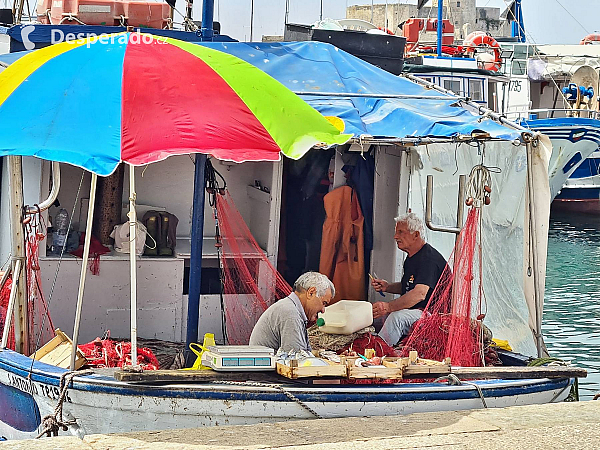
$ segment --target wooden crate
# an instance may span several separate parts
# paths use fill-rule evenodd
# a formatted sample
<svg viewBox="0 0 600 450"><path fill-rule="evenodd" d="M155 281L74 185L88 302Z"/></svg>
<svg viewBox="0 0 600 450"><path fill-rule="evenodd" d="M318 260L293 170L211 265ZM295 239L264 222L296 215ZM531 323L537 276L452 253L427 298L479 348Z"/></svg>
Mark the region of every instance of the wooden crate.
<svg viewBox="0 0 600 450"><path fill-rule="evenodd" d="M55 331L56 336L33 354L34 359L44 363L66 369L70 369L71 355L73 344L70 338L59 329L57 328ZM83 366L87 361L84 354L78 348L77 351L75 365L76 370Z"/></svg>
<svg viewBox="0 0 600 450"><path fill-rule="evenodd" d="M283 364L277 362L277 373L285 377L292 379L311 377L346 377L347 373L346 365L329 362L329 366L297 366L297 360L290 360L290 366Z"/></svg>
<svg viewBox="0 0 600 450"><path fill-rule="evenodd" d="M398 380L403 378L403 370L406 365L408 365L408 358L385 358L382 363L383 366L374 366L360 367L355 365L355 361L359 358L351 357L346 359L349 380L350 379L393 379Z"/></svg>

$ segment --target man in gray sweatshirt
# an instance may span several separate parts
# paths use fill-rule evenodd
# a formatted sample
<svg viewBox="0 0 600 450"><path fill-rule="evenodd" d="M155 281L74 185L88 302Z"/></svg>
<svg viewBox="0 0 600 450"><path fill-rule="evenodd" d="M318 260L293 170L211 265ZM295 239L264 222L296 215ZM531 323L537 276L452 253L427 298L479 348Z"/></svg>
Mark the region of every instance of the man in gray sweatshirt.
<svg viewBox="0 0 600 450"><path fill-rule="evenodd" d="M328 305L335 294L335 288L333 284L325 275L315 272L308 272L301 275L294 284L294 291L289 296L279 300L269 307L261 316L257 322L251 334L249 345L259 345L269 347L275 350L294 351L303 350L308 352L311 350L306 329L309 321L314 322L319 312L324 312L324 308Z"/></svg>

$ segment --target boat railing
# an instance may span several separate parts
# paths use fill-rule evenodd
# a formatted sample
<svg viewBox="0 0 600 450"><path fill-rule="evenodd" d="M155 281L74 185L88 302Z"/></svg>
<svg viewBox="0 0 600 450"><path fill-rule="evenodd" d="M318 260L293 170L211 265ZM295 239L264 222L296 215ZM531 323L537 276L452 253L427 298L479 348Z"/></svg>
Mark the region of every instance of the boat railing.
<svg viewBox="0 0 600 450"><path fill-rule="evenodd" d="M511 120L514 120L518 122L522 120L532 120L554 118L584 118L600 120L600 111L581 109L576 110L568 108L562 109L534 109L522 111L506 112L506 117Z"/></svg>

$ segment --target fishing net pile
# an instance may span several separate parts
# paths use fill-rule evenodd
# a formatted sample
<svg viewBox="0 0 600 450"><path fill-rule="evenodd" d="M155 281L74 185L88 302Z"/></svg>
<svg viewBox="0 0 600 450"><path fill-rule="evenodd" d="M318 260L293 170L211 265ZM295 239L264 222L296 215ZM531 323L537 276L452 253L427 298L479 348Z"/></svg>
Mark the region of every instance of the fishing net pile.
<svg viewBox="0 0 600 450"><path fill-rule="evenodd" d="M250 231L227 189L224 178L214 168L209 158L205 166L205 180L209 203L212 208L215 221L215 234L220 273L221 287L220 297L221 301L223 335L227 344L234 345L243 345L248 344L252 329L264 311L277 300L289 295L292 289L275 268L257 242Z"/></svg>
<svg viewBox="0 0 600 450"><path fill-rule="evenodd" d="M416 350L420 357L440 361L447 357L451 358L452 365L470 367L501 364L495 351L489 347L491 340L491 334L482 324L485 315L482 309L483 296L480 235L479 230L480 208L473 207L469 210L466 222L459 236L456 246L421 318L414 324L412 332L403 343L402 355L406 357L411 350Z"/></svg>
<svg viewBox="0 0 600 450"><path fill-rule="evenodd" d="M104 339L96 338L95 340L86 344L79 345L78 347L84 354L86 358L88 366L100 368L108 368L128 366L132 365L131 360L131 342L126 341L118 342L108 338ZM143 370L159 370L159 362L152 351L149 348L137 347L137 365L141 366Z"/></svg>

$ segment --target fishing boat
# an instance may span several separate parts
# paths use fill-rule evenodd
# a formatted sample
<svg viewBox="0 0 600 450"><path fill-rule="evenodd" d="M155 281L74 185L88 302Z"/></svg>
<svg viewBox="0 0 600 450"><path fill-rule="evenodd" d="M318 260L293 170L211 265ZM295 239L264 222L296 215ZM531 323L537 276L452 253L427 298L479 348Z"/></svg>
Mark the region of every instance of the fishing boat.
<svg viewBox="0 0 600 450"><path fill-rule="evenodd" d="M598 148L600 124L596 107L588 108L587 102L576 104L576 99L569 101L561 91L574 81L577 86L584 80L570 78L584 61L566 57L569 61L561 65L553 55L560 51L563 56L569 51L574 55L585 56L586 52L576 46L538 46L525 42L525 30L520 0L512 3L505 14L512 27L512 38L495 37L482 31L473 31L461 42L455 42L454 25L448 17L444 18L444 2L438 2L438 17L413 17L403 22L401 36L388 37L388 44L379 42L386 36L368 35L368 31L379 30L376 26L363 21L341 20L324 23L304 28L305 35L311 30L310 39L328 42L351 42L358 28L364 32L360 45L348 45L346 50L393 73L416 77L502 114L528 128L545 134L552 140L553 150L549 165L551 199L558 197L555 207L565 203L587 205L598 198L594 189L594 160L590 160L576 173L577 168ZM302 39L302 26L287 24L285 40ZM394 40L405 39L405 53L398 52L399 45L392 45ZM539 73L547 60L551 69L558 71ZM332 22L345 31L331 31ZM366 48L378 57L363 56ZM582 198L575 202L574 193ZM528 76L530 63L534 69ZM450 10L455 6L449 5L446 10ZM437 44L433 37L437 32ZM585 43L594 42L591 37ZM567 181L572 174L575 179Z"/></svg>
<svg viewBox="0 0 600 450"><path fill-rule="evenodd" d="M334 179L343 178L341 153L361 154L372 145L378 173L374 181L372 271L389 280L400 279L402 253L389 245L390 224L398 213L411 210L423 216L429 211L427 241L449 256L462 223L456 207L461 204L460 177L479 164L499 168L490 174L495 192L492 203L483 208L482 229L485 245L482 273L487 301L486 325L521 354L543 355L541 328L549 204L547 164L550 142L487 109L449 93L383 71L324 43L201 43L203 48L238 57L272 76L323 115L339 118L351 140L344 147L339 142L333 162ZM68 428L57 433L84 434L292 420L307 418L406 414L413 412L464 409L562 401L568 396L574 378L563 375L558 378L477 380L472 382L400 383L385 385L353 385L301 383L266 375L260 380L231 376L204 382L184 382L166 378L151 382L118 381L112 368L79 373L29 358L22 334L16 333L18 351L6 349L6 339L0 352L0 436L9 439L35 437L49 429L43 418L62 412L61 422ZM172 156L150 166L145 173L129 165L129 219L132 235L129 258L122 255L101 256L101 275L86 278L87 261L42 254L46 245L40 245L40 267L44 287L52 283L60 265L50 308L54 324L72 336L75 343L90 340L109 328L114 336L127 337L136 346L137 337L196 342L202 333L212 333L223 343L220 296L202 290L201 277L210 277L208 269L218 267L218 258L207 244L216 238L203 224L212 211L204 202L204 155L196 155L193 166L187 155ZM26 153L0 139L0 150L12 189L2 189L1 202L12 204L12 235L20 231L22 201L14 190L22 153L37 156L23 159L24 185L34 180L45 180L30 203L40 205L25 209L35 215L52 205L58 195L67 207L79 205L76 193L86 177L81 168L92 171L87 214L81 214L81 226L91 231L96 174L109 175L120 158L104 165L101 152L93 161L86 157L68 162L61 152L26 142L36 153ZM284 166L275 154L270 161L234 163L227 156L217 163L247 223L269 259L277 262ZM187 228L178 254L168 258L135 257L136 204L156 205L165 199L179 213L193 209ZM518 372L531 358L504 353L501 359ZM11 247L13 272L18 272L24 256L16 246ZM26 308L15 308L15 323L24 323ZM189 289L184 289L186 274L189 266ZM86 239L84 255L89 253L90 241ZM89 147L102 140L99 132ZM77 354L71 353L71 369Z"/></svg>

